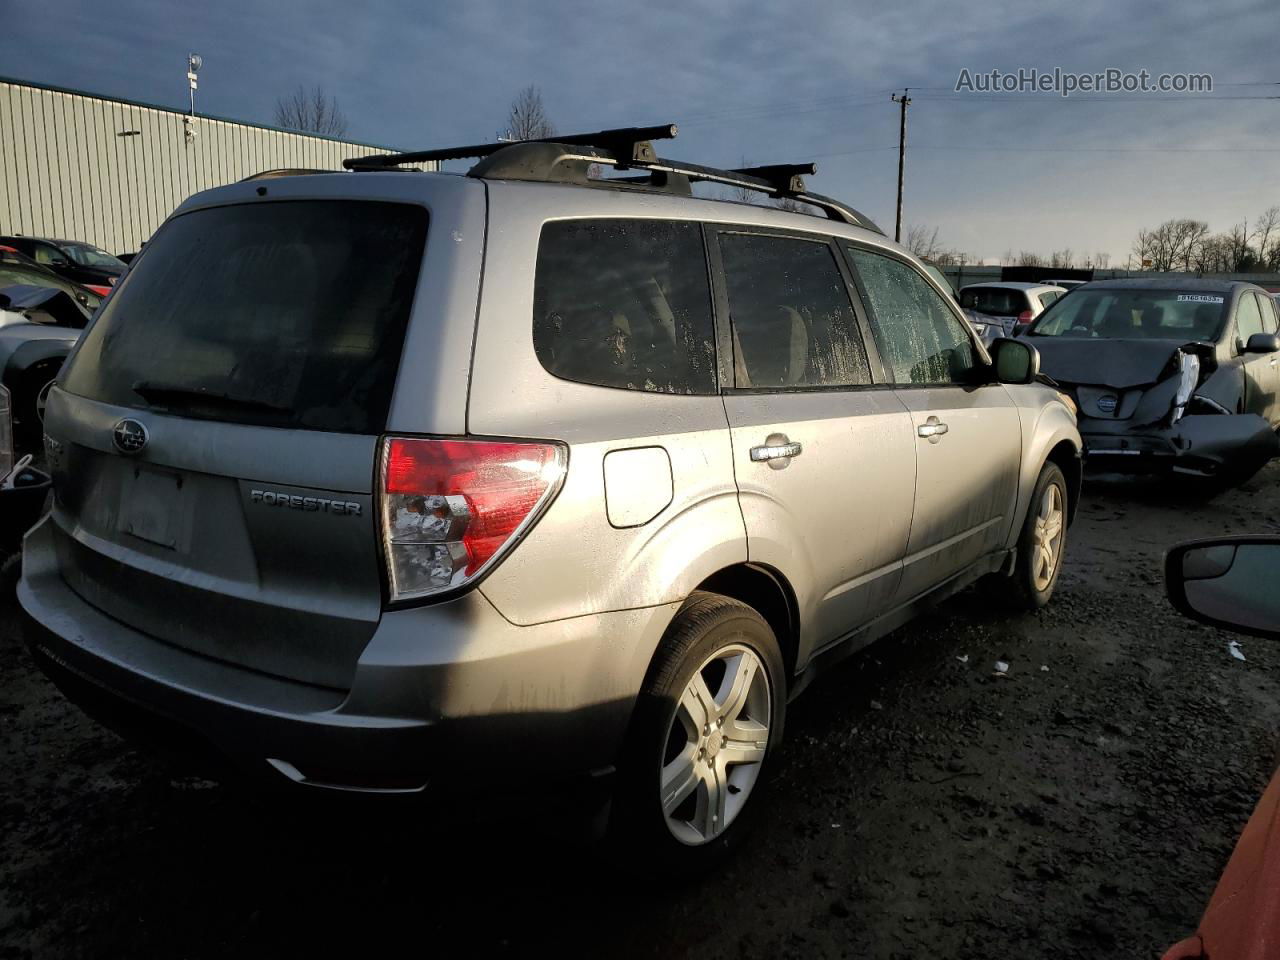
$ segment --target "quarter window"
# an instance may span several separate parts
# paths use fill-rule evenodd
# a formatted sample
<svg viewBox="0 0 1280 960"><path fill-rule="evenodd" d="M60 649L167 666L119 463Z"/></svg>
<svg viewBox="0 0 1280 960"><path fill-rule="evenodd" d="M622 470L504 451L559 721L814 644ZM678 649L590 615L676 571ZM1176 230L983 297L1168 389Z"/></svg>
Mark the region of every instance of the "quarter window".
<svg viewBox="0 0 1280 960"><path fill-rule="evenodd" d="M741 387L840 386L869 384L869 368L846 285L832 250L826 242L765 235L723 233L719 238L728 298L733 341L735 385Z"/></svg>
<svg viewBox="0 0 1280 960"><path fill-rule="evenodd" d="M534 298L533 338L536 354L547 371L564 379L603 386L664 393L707 394L716 393L714 331L704 246L700 224L684 221L597 219L548 222L542 229L537 262Z"/></svg>
<svg viewBox="0 0 1280 960"><path fill-rule="evenodd" d="M972 341L966 329L922 276L906 262L850 246L848 250L861 279L872 309L872 325L881 354L896 382L906 384L943 384L967 382L976 361Z"/></svg>

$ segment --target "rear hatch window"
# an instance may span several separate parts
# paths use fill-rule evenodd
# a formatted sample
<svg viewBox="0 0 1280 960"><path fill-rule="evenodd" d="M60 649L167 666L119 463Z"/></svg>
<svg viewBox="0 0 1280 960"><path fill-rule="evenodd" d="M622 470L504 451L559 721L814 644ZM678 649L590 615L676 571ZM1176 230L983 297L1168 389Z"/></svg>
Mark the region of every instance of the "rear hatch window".
<svg viewBox="0 0 1280 960"><path fill-rule="evenodd" d="M960 304L964 308L992 316L1003 317L1015 317L1029 308L1026 295L1022 290L1003 288L975 288L960 291Z"/></svg>
<svg viewBox="0 0 1280 960"><path fill-rule="evenodd" d="M61 385L68 392L101 402L194 418L342 433L377 434L385 425L425 242L428 214L420 206L366 201L307 200L262 202L197 210L173 219L161 229L84 337Z"/></svg>

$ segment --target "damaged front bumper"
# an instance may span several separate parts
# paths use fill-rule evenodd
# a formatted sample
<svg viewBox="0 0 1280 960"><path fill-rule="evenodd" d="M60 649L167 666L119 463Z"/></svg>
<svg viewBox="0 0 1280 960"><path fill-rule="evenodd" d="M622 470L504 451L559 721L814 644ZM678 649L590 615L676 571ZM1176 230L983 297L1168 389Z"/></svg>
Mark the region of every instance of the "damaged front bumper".
<svg viewBox="0 0 1280 960"><path fill-rule="evenodd" d="M1269 422L1256 414L1191 414L1170 425L1147 424L1138 426L1128 423L1081 416L1079 425L1091 469L1124 472L1155 472L1165 470L1199 476L1211 477L1264 462L1280 454L1280 440Z"/></svg>

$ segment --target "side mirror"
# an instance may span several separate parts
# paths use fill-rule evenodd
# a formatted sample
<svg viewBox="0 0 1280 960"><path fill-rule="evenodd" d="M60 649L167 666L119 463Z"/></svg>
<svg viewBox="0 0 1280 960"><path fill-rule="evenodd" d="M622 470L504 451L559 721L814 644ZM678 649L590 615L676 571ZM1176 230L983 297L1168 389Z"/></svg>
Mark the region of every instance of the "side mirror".
<svg viewBox="0 0 1280 960"><path fill-rule="evenodd" d="M1262 332L1251 335L1245 345L1245 353L1264 354L1280 351L1280 335Z"/></svg>
<svg viewBox="0 0 1280 960"><path fill-rule="evenodd" d="M1040 358L1038 350L1032 345L1024 341L1001 337L994 340L989 352L992 356L996 377L999 382L1009 384L1028 384L1034 381L1040 372Z"/></svg>
<svg viewBox="0 0 1280 960"><path fill-rule="evenodd" d="M1202 622L1241 633L1270 638L1280 637L1280 591L1275 590L1277 573L1280 569L1280 536L1242 536L1209 539L1182 543L1169 550L1165 559L1166 590L1171 604L1186 615Z"/></svg>

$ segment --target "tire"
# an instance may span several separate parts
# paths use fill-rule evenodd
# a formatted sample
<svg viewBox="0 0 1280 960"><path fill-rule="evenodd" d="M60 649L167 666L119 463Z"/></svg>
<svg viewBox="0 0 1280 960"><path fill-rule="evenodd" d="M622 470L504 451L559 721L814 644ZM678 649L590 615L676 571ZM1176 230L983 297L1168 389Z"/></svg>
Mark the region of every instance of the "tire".
<svg viewBox="0 0 1280 960"><path fill-rule="evenodd" d="M37 363L18 377L13 396L15 427L15 435L27 446L39 446L43 433L43 425L41 416L42 396L46 395L56 378L61 365L61 360Z"/></svg>
<svg viewBox="0 0 1280 960"><path fill-rule="evenodd" d="M1052 462L1046 462L1036 482L1018 542L1014 571L1009 579L1007 596L1014 608L1031 611L1043 608L1051 598L1060 574L1066 546L1069 501L1066 481L1060 468ZM1051 516L1056 513L1058 534L1045 539L1046 530L1040 522L1047 512ZM1045 549L1050 553L1051 567L1046 577L1043 567Z"/></svg>
<svg viewBox="0 0 1280 960"><path fill-rule="evenodd" d="M621 762L610 827L613 838L632 864L697 871L717 862L743 841L758 807L764 773L781 740L786 708L785 667L773 630L754 609L717 593L693 593L671 624L649 670L637 704ZM701 705L709 698L711 711Z"/></svg>

